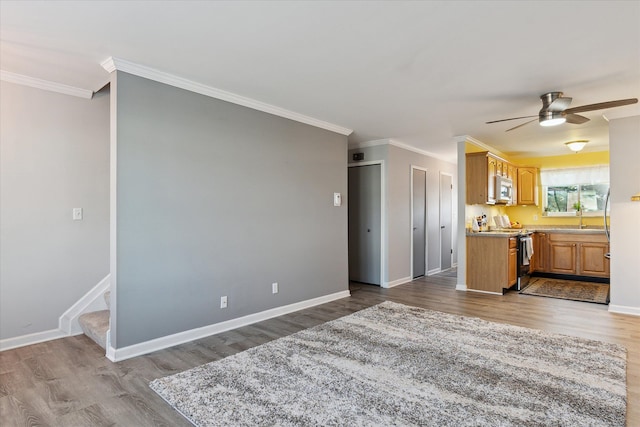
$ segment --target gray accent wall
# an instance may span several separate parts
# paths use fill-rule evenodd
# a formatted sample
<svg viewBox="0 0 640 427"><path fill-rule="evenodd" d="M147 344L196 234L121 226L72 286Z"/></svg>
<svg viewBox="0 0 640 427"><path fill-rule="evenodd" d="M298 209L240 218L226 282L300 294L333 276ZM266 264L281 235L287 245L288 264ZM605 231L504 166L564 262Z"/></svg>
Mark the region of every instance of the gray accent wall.
<svg viewBox="0 0 640 427"><path fill-rule="evenodd" d="M435 158L389 144L348 150L348 158L352 159L352 153L361 152L365 153L365 161L384 160L386 171L386 187L387 231L386 235L387 275L384 281L388 283L411 277L411 187L411 165L427 169L427 242L428 260L427 271L434 271L440 268L440 248L439 237L440 233L439 212L440 171L452 174L453 187L453 200L457 199L457 165ZM453 264L457 259L457 228L453 226ZM452 207L453 216L452 223L456 225L457 207L454 203Z"/></svg>
<svg viewBox="0 0 640 427"><path fill-rule="evenodd" d="M0 340L58 329L58 318L80 298L109 274L109 96L107 90L88 100L1 81L0 86L0 230ZM83 221L72 221L72 209L76 207L83 208Z"/></svg>
<svg viewBox="0 0 640 427"><path fill-rule="evenodd" d="M346 197L341 207L333 207L333 192L347 192L346 137L338 134L117 71L112 77L116 112L115 117L117 160L114 171L117 183L116 262L116 323L112 325L112 346L119 348L289 304L348 290ZM228 308L220 309L220 296L228 296ZM272 294L272 282L279 282L279 294Z"/></svg>

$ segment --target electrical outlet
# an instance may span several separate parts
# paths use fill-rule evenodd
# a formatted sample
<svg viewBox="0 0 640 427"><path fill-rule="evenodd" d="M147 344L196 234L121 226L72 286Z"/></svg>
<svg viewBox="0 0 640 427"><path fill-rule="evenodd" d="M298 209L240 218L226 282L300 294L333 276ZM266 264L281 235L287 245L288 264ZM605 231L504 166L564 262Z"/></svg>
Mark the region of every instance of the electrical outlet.
<svg viewBox="0 0 640 427"><path fill-rule="evenodd" d="M227 296L222 296L220 300L220 308L225 309L223 308L227 308L228 303L227 298Z"/></svg>
<svg viewBox="0 0 640 427"><path fill-rule="evenodd" d="M278 292L278 284L279 283L276 282L272 283L272 292L273 294L277 294Z"/></svg>
<svg viewBox="0 0 640 427"><path fill-rule="evenodd" d="M533 220L536 221L538 220L538 215L536 214L534 215L533 216Z"/></svg>

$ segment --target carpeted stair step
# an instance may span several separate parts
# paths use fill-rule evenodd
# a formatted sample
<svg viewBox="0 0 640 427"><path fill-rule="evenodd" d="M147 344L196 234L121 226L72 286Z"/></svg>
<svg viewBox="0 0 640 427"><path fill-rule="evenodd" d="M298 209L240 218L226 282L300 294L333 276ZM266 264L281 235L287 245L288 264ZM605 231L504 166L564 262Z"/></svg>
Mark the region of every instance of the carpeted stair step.
<svg viewBox="0 0 640 427"><path fill-rule="evenodd" d="M100 311L91 312L81 315L78 319L78 321L85 335L86 335L103 348L106 349L106 333L109 328L110 310L102 310Z"/></svg>
<svg viewBox="0 0 640 427"><path fill-rule="evenodd" d="M104 299L106 303L108 309L110 309L110 291L108 291L104 293Z"/></svg>

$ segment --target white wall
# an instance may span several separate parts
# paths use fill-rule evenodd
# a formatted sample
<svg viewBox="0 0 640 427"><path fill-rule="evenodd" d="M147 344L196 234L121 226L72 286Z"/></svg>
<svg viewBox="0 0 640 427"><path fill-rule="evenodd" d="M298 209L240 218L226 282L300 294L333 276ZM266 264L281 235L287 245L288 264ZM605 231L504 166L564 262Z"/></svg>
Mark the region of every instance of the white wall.
<svg viewBox="0 0 640 427"><path fill-rule="evenodd" d="M640 265L640 202L629 201L631 196L640 192L640 169L639 165L640 153L640 116L627 118L611 120L609 124L610 141L611 217L611 290L609 310L640 315L640 282L637 269Z"/></svg>
<svg viewBox="0 0 640 427"><path fill-rule="evenodd" d="M58 317L109 273L109 101L108 90L89 100L4 82L1 83L0 125L0 340L40 333L58 328ZM84 220L72 221L73 207L84 208Z"/></svg>

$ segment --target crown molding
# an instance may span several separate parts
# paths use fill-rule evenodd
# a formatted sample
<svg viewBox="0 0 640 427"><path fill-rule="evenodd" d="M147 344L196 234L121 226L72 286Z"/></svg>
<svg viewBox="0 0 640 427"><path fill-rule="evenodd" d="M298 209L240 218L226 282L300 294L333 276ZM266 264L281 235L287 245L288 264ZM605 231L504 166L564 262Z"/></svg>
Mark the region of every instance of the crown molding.
<svg viewBox="0 0 640 427"><path fill-rule="evenodd" d="M359 149L371 147L384 145L388 145L391 141L388 139L380 139L378 140L374 140L362 142L351 143L347 146L349 150L354 149Z"/></svg>
<svg viewBox="0 0 640 427"><path fill-rule="evenodd" d="M436 154L428 151L417 148L413 146L396 140L390 139L388 144L408 151L409 151L426 156L444 161L446 162L455 164L456 161L441 155Z"/></svg>
<svg viewBox="0 0 640 427"><path fill-rule="evenodd" d="M155 69L118 58L111 57L100 63L107 72L120 71L179 88L253 109L327 130L347 136L351 134L353 130L291 111L269 104L219 89L199 83Z"/></svg>
<svg viewBox="0 0 640 427"><path fill-rule="evenodd" d="M93 91L66 85L60 83L48 81L3 70L0 70L0 80L13 83L59 93L87 99L91 99L93 96Z"/></svg>
<svg viewBox="0 0 640 427"><path fill-rule="evenodd" d="M462 136L457 136L452 139L457 143L462 142L467 142L477 146L486 150L496 155L504 158L507 157L504 153L489 145L483 142L468 135L460 135Z"/></svg>
<svg viewBox="0 0 640 427"><path fill-rule="evenodd" d="M349 143L348 150L359 149L385 145L389 145L419 154L451 163L456 163L456 161L434 153L424 150L420 149L408 144L391 139L378 139L380 140L375 140L350 144Z"/></svg>

